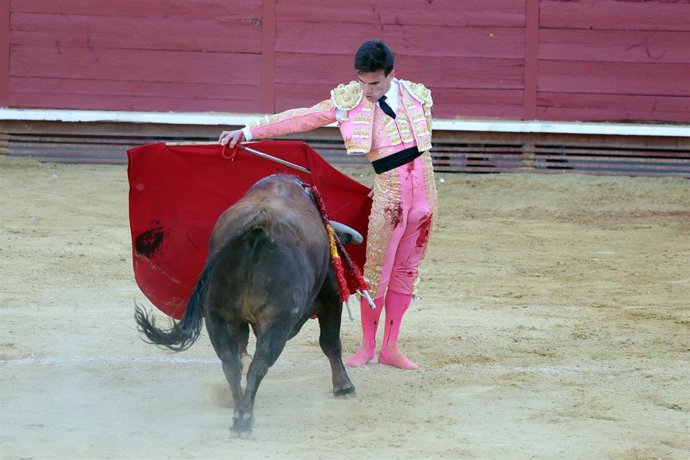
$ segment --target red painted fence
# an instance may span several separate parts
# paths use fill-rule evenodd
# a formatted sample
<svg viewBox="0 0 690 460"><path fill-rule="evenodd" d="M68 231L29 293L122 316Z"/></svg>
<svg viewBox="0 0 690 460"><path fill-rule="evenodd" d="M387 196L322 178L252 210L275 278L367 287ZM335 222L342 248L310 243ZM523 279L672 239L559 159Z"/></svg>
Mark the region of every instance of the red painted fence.
<svg viewBox="0 0 690 460"><path fill-rule="evenodd" d="M326 98L332 86L353 78L352 55L361 42L372 37L385 39L397 53L397 74L403 78L425 82L434 92L436 118L483 118L602 121L690 122L690 1L640 0L374 0L253 0L233 1L209 0L0 0L0 107L197 112L268 113L292 107L310 105Z"/></svg>

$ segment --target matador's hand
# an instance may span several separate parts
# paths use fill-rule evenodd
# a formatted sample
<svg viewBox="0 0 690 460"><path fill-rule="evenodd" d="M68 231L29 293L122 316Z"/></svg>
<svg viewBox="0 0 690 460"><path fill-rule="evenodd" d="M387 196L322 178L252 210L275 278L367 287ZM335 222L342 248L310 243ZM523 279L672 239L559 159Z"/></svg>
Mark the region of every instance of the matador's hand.
<svg viewBox="0 0 690 460"><path fill-rule="evenodd" d="M243 138L243 133L241 129L240 130L228 131L223 131L219 138L219 143L222 145L226 145L231 148L234 148L237 143Z"/></svg>

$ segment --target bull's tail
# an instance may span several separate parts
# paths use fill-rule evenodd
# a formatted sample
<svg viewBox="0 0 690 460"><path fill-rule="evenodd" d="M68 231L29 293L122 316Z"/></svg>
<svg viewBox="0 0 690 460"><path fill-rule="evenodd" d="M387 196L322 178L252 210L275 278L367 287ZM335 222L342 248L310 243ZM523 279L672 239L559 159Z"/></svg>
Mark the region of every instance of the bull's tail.
<svg viewBox="0 0 690 460"><path fill-rule="evenodd" d="M207 264L199 279L194 291L189 300L184 315L180 321L172 321L172 326L168 329L156 328L154 316L137 304L135 310L135 319L140 333L145 337L145 341L168 348L176 352L183 351L191 347L199 337L203 319L202 314L203 302L207 289L207 282L210 270L210 264Z"/></svg>

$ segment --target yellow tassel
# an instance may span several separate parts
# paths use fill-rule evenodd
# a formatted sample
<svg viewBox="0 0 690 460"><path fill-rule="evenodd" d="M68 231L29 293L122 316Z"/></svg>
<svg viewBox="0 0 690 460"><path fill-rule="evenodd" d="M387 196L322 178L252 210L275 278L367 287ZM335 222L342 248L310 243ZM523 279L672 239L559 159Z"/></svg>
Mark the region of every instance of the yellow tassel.
<svg viewBox="0 0 690 460"><path fill-rule="evenodd" d="M327 225L327 229L329 237L330 248L330 252L331 256L333 259L337 259L340 257L338 251L335 239L334 229L331 225Z"/></svg>

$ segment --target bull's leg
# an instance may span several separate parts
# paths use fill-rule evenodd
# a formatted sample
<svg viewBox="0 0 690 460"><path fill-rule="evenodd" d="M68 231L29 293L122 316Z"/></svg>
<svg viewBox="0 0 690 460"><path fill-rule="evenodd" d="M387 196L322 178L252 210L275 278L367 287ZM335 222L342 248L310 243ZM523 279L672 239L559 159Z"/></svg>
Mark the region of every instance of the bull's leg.
<svg viewBox="0 0 690 460"><path fill-rule="evenodd" d="M251 433L254 417L253 416L253 410L256 393L261 382L265 376L268 370L275 362L283 350L287 341L287 335L284 329L284 321L276 320L271 326L265 329L257 331L257 338L255 354L248 369L246 387L239 407L236 412L236 416L232 430L239 433Z"/></svg>
<svg viewBox="0 0 690 460"><path fill-rule="evenodd" d="M238 344L238 349L243 371L246 372L251 362L252 357L247 350L249 338L249 327L248 323L244 322L239 325L239 334L237 342Z"/></svg>
<svg viewBox="0 0 690 460"><path fill-rule="evenodd" d="M235 411L234 416L235 422L242 397L241 378L241 364L238 351L238 338L239 333L237 325L223 323L221 319L216 315L209 313L206 318L206 325L210 340L216 352L222 363L224 373L232 394Z"/></svg>
<svg viewBox="0 0 690 460"><path fill-rule="evenodd" d="M249 327L248 323L244 322L240 324L238 329L239 333L237 339L238 349L240 356L247 354L247 349L249 337Z"/></svg>
<svg viewBox="0 0 690 460"><path fill-rule="evenodd" d="M337 396L341 396L354 393L356 389L350 380L342 361L342 349L340 336L342 309L342 304L339 299L337 292L332 285L326 285L320 294L318 300L321 307L318 316L320 328L320 335L319 342L322 350L329 360L332 372L333 393Z"/></svg>

